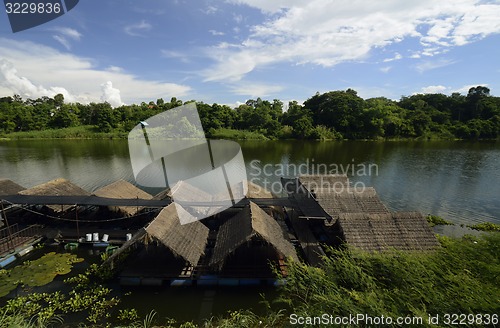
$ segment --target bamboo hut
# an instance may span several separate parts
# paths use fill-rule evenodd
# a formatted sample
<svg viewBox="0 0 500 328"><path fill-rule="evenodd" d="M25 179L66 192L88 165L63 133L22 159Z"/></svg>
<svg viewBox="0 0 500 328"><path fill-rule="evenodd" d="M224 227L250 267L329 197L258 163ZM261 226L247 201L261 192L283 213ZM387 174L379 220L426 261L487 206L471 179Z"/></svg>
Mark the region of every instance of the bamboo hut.
<svg viewBox="0 0 500 328"><path fill-rule="evenodd" d="M0 179L0 196L9 195L15 195L20 192L27 189L23 187L8 179Z"/></svg>
<svg viewBox="0 0 500 328"><path fill-rule="evenodd" d="M246 196L248 198L264 198L268 199L270 198L274 198L273 194L269 191L263 187L256 184L251 181L247 181L248 190Z"/></svg>
<svg viewBox="0 0 500 328"><path fill-rule="evenodd" d="M378 196L374 188L369 187L359 188L350 187L348 177L344 175L307 175L294 179L282 179L283 186L293 200L294 199L302 213L301 218L326 219L337 219L340 214L345 213L362 213L383 214L389 212Z"/></svg>
<svg viewBox="0 0 500 328"><path fill-rule="evenodd" d="M72 183L68 180L62 178L58 178L50 181L43 184L38 185L31 188L20 191L18 194L22 195L39 196L90 196L90 193L76 185ZM46 206L56 212L63 212L73 207L73 205L48 205Z"/></svg>
<svg viewBox="0 0 500 328"><path fill-rule="evenodd" d="M344 189L349 187L349 180L347 175L328 174L322 175L303 175L299 176L300 184L304 186L307 190L311 191L321 189L326 189L330 190L339 189Z"/></svg>
<svg viewBox="0 0 500 328"><path fill-rule="evenodd" d="M145 227L141 229L127 242L105 262L111 265L115 258L131 247L138 243L147 244L154 242L160 243L172 252L176 257L180 257L194 266L198 263L200 257L204 254L209 232L209 229L200 222L195 220L191 223L182 225L180 224L179 215L190 215L187 213L178 214L177 210L185 211L179 205L171 204L166 207Z"/></svg>
<svg viewBox="0 0 500 328"><path fill-rule="evenodd" d="M120 180L101 188L94 192L95 196L107 198L126 199L140 199L149 200L153 199L153 196L142 190L132 184L124 180ZM112 211L120 212L128 216L133 216L137 214L144 207L134 206L111 206L108 208Z"/></svg>
<svg viewBox="0 0 500 328"><path fill-rule="evenodd" d="M197 217L201 216L204 217L208 217L221 211L222 206L213 206L213 203L220 201L230 202L230 199L223 199L216 195L212 195L184 181L180 181L175 184L166 195L178 204L181 204L188 212L193 210L192 214ZM207 203L207 206L193 204L193 202Z"/></svg>
<svg viewBox="0 0 500 328"><path fill-rule="evenodd" d="M341 238L349 245L368 251L382 251L390 249L407 250L427 250L436 248L439 244L426 220L422 214L417 212L400 212L398 213L375 214L359 213L348 213L340 214L338 222Z"/></svg>
<svg viewBox="0 0 500 328"><path fill-rule="evenodd" d="M356 189L354 188L349 188L339 191L331 191L322 189L317 191L314 196L319 205L323 208L323 210L333 218L338 218L339 215L345 213L361 213L380 214L389 213L389 211L379 198L374 188L370 187Z"/></svg>
<svg viewBox="0 0 500 328"><path fill-rule="evenodd" d="M298 257L292 244L286 239L282 230L278 223L256 204L250 201L250 204L244 208L236 215L223 224L219 229L216 242L209 265L213 267L218 267L219 271L223 266L226 258L244 244L248 243L252 238L256 237L264 241L270 245L281 255L285 257L290 257L298 262Z"/></svg>

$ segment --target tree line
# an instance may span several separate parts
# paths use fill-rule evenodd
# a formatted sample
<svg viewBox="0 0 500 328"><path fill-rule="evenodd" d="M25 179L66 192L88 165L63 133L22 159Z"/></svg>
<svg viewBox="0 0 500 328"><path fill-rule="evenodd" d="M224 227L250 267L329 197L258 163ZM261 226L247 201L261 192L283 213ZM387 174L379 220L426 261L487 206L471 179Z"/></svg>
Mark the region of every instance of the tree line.
<svg viewBox="0 0 500 328"><path fill-rule="evenodd" d="M296 101L290 101L285 112L283 102L277 99L272 100L251 99L235 108L215 103L211 105L201 102L196 102L202 124L208 136L217 135L217 131L226 130L241 130L254 132L271 139L370 139L391 138L496 139L500 133L500 97L491 96L489 88L482 86L470 88L467 95L456 93L450 95L438 94L418 94L402 97L397 101L381 97L366 99L360 98L355 90L332 91L321 94L317 93L301 104ZM91 126L97 132L128 132L141 121L162 112L194 100L184 102L174 97L168 103L161 98L147 103L128 105L112 108L109 103L65 103L63 95L24 100L19 96L0 98L0 134L4 135L21 131L37 131L82 126Z"/></svg>

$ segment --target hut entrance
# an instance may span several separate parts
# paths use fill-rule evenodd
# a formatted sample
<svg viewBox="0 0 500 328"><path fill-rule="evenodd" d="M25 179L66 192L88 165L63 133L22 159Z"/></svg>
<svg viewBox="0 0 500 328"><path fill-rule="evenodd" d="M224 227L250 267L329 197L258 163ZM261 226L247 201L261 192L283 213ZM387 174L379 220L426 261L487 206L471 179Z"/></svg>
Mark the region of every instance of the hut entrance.
<svg viewBox="0 0 500 328"><path fill-rule="evenodd" d="M220 273L220 277L243 278L274 278L275 275L271 266L279 264L280 257L273 246L257 237L253 237L249 242L236 249L234 253L227 257Z"/></svg>

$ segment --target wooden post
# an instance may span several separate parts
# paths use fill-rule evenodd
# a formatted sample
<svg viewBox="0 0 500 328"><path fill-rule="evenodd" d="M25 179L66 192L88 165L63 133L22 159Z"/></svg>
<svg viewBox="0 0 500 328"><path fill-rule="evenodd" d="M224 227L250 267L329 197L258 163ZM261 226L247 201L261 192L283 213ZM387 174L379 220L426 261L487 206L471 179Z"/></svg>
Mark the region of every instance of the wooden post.
<svg viewBox="0 0 500 328"><path fill-rule="evenodd" d="M75 207L76 206L75 210L76 220L77 236L77 242L80 237L79 229L78 214L78 206L76 203Z"/></svg>
<svg viewBox="0 0 500 328"><path fill-rule="evenodd" d="M13 249L15 248L14 245L12 238L12 236L9 223L8 222L7 216L6 216L3 202L1 199L0 201L2 213L2 215L5 221L6 226L8 233L9 238L8 239Z"/></svg>

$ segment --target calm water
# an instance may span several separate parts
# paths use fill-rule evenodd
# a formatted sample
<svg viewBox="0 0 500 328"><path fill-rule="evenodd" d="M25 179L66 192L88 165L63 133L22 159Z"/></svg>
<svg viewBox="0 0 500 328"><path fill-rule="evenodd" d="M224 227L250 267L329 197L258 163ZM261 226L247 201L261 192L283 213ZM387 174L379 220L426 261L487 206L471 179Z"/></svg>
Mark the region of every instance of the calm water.
<svg viewBox="0 0 500 328"><path fill-rule="evenodd" d="M339 173L343 170L347 170L352 182L375 187L383 202L393 211L408 211L413 210L439 215L456 223L465 224L487 221L500 223L500 142L352 142L246 141L241 143L250 178L268 186L278 192L279 178L275 173L290 175L297 173L325 173L325 169L331 173ZM94 140L39 140L33 141L0 141L0 178L8 178L26 187L30 187L63 176L91 192L119 179L134 181L126 141ZM275 290L230 288L224 289L180 288L149 289L123 290L116 289L123 297L120 308L137 308L143 317L154 307L160 317L171 317L181 320L197 320L215 315L221 315L231 310L252 308L256 312L264 311L259 294L263 292L272 300ZM464 230L458 226L439 228L438 232L449 234L462 234ZM62 288L60 280L43 288ZM359 172L363 165L372 169Z"/></svg>
<svg viewBox="0 0 500 328"><path fill-rule="evenodd" d="M267 185L275 191L279 191L279 173L290 175L297 173L322 173L326 170L333 174L346 170L352 181L375 187L380 197L391 210L398 211L414 210L439 215L456 223L467 224L488 221L500 224L500 142L453 142L449 141L423 142L361 142L244 141L240 142L247 165L247 171L250 178ZM30 187L58 177L63 177L90 191L120 179L134 181L129 159L128 148L126 140L23 140L19 141L0 141L0 178L8 178L26 187ZM365 172L358 171L365 166Z"/></svg>

